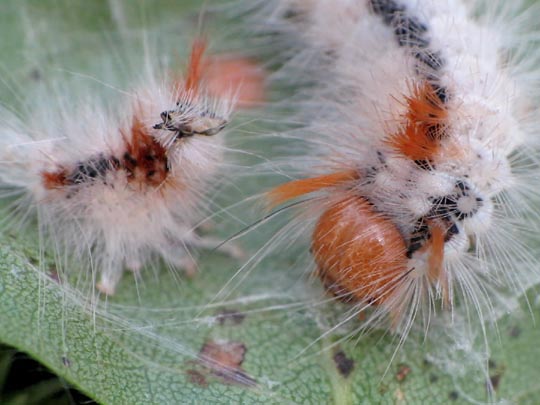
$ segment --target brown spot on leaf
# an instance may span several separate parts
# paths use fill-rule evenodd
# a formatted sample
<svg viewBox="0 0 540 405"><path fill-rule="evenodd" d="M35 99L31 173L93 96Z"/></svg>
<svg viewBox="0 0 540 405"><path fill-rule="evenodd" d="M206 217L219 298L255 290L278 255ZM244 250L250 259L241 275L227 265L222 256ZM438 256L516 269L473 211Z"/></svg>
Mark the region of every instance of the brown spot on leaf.
<svg viewBox="0 0 540 405"><path fill-rule="evenodd" d="M490 359L488 363L491 372L490 375L488 385L488 391L492 388L493 390L497 390L500 384L503 375L505 371L505 366L500 364L498 364L494 361Z"/></svg>
<svg viewBox="0 0 540 405"><path fill-rule="evenodd" d="M190 382L196 385L202 386L203 387L207 387L208 383L204 375L200 372L196 370L192 369L187 369L186 373Z"/></svg>
<svg viewBox="0 0 540 405"><path fill-rule="evenodd" d="M497 390L500 384L502 373L497 373L490 376L490 383L494 390Z"/></svg>
<svg viewBox="0 0 540 405"><path fill-rule="evenodd" d="M495 374L489 377L489 379L490 383L494 390L497 390L499 387L500 382L501 384L501 374Z"/></svg>
<svg viewBox="0 0 540 405"><path fill-rule="evenodd" d="M412 371L412 370L408 365L404 364L400 364L399 366L398 364L398 370L396 374L396 378L398 382L403 382Z"/></svg>
<svg viewBox="0 0 540 405"><path fill-rule="evenodd" d="M509 331L509 336L513 338L516 338L520 336L522 331L520 327L516 325L512 326Z"/></svg>
<svg viewBox="0 0 540 405"><path fill-rule="evenodd" d="M334 354L333 359L340 374L345 378L349 376L353 370L355 365L354 360L347 357L345 353L341 349Z"/></svg>
<svg viewBox="0 0 540 405"><path fill-rule="evenodd" d="M223 309L222 311L217 314L216 318L219 324L222 326L228 323L235 325L239 325L245 320L246 315L238 311L234 310L227 309Z"/></svg>
<svg viewBox="0 0 540 405"><path fill-rule="evenodd" d="M218 341L208 340L204 344L200 351L197 361L189 362L198 368L194 368L187 371L190 381L200 385L203 377L206 384L206 377L210 375L218 378L222 383L249 386L256 386L256 381L243 370L241 366L244 360L247 349L243 343L232 341Z"/></svg>
<svg viewBox="0 0 540 405"><path fill-rule="evenodd" d="M47 274L50 278L51 279L55 282L60 284L60 278L58 272L55 268L50 268Z"/></svg>

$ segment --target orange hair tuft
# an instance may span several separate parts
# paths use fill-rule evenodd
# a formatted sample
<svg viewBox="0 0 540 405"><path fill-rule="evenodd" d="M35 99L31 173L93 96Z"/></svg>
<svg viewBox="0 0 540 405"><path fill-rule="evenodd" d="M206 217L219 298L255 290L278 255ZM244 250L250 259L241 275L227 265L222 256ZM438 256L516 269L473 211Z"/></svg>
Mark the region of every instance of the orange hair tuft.
<svg viewBox="0 0 540 405"><path fill-rule="evenodd" d="M412 95L406 98L408 109L405 115L406 123L401 131L396 134L391 135L386 142L390 147L406 157L413 160L430 160L437 154L442 139L446 136L448 112L446 107L437 95L435 90L429 82L424 82L413 87Z"/></svg>
<svg viewBox="0 0 540 405"><path fill-rule="evenodd" d="M201 39L196 39L193 43L188 66L186 79L185 84L185 91L192 91L196 92L202 77L203 63L203 57L207 46L205 40Z"/></svg>
<svg viewBox="0 0 540 405"><path fill-rule="evenodd" d="M311 178L296 180L288 182L277 187L268 192L267 195L269 201L272 207L294 198L317 191L323 188L330 187L353 180L358 178L358 173L353 170L348 170Z"/></svg>

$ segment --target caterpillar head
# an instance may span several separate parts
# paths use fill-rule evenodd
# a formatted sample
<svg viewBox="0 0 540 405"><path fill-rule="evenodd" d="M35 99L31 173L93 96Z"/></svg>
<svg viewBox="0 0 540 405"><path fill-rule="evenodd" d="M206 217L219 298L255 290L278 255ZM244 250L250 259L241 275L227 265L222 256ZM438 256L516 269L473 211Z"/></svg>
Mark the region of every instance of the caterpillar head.
<svg viewBox="0 0 540 405"><path fill-rule="evenodd" d="M161 122L153 125L153 129L159 130L154 137L166 148L169 149L177 145L187 138L198 136L212 136L217 134L223 130L229 122L230 109L227 102L209 102L205 99L197 99L188 94L178 101L174 109L163 111L160 114Z"/></svg>

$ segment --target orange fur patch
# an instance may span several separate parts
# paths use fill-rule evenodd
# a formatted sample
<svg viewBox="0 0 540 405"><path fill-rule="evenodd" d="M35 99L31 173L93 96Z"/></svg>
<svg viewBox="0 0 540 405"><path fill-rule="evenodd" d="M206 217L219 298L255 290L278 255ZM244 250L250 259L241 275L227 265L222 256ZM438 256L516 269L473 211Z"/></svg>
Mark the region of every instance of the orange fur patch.
<svg viewBox="0 0 540 405"><path fill-rule="evenodd" d="M203 71L203 56L206 49L206 42L201 39L196 39L193 44L187 71L187 73L184 87L186 91L191 91L196 92L202 77Z"/></svg>
<svg viewBox="0 0 540 405"><path fill-rule="evenodd" d="M431 282L439 280L443 269L444 249L446 229L440 223L433 221L430 225L430 231L431 235L429 247L430 251L428 265L429 263L429 270L428 277Z"/></svg>
<svg viewBox="0 0 540 405"><path fill-rule="evenodd" d="M50 190L62 187L67 184L67 176L68 174L66 168L61 168L54 172L49 172L45 171L41 172L41 176L43 185L45 189Z"/></svg>
<svg viewBox="0 0 540 405"><path fill-rule="evenodd" d="M254 61L241 56L235 55L205 56L207 46L205 40L198 39L193 42L190 58L185 76L179 76L175 79L179 87L192 92L196 95L200 85L203 81L209 95L219 98L235 97L237 105L242 108L252 107L264 101L265 97L265 87L266 75L262 68Z"/></svg>
<svg viewBox="0 0 540 405"><path fill-rule="evenodd" d="M438 282L441 289L443 306L448 307L450 303L450 296L448 278L444 270L443 262L444 260L444 247L445 243L446 229L442 223L438 221L432 221L430 224L431 237L429 247L429 256L428 263L429 267L428 272L428 277L431 283Z"/></svg>
<svg viewBox="0 0 540 405"><path fill-rule="evenodd" d="M448 112L445 105L438 97L431 84L424 82L424 83L414 86L412 95L406 98L408 109L405 115L406 122L403 129L399 132L390 136L386 141L389 146L406 157L413 160L432 160L434 156L438 153L442 139L446 136Z"/></svg>
<svg viewBox="0 0 540 405"><path fill-rule="evenodd" d="M169 173L168 166L168 161L165 148L160 145L147 131L143 123L135 116L130 130L130 134L122 134L126 144L126 152L122 158L121 165L128 173L128 181L137 183L141 186L157 187L165 181Z"/></svg>
<svg viewBox="0 0 540 405"><path fill-rule="evenodd" d="M270 206L272 207L297 197L317 191L323 188L330 187L343 183L358 179L358 172L351 170L344 171L316 177L291 181L283 184L273 189L267 193L267 198L270 202Z"/></svg>
<svg viewBox="0 0 540 405"><path fill-rule="evenodd" d="M376 212L368 201L358 196L352 196L333 205L322 214L313 233L312 242L313 255L318 268L317 272L328 292L345 301L362 301L377 305L385 302L407 271L406 245L402 236L393 222Z"/></svg>
<svg viewBox="0 0 540 405"><path fill-rule="evenodd" d="M218 97L228 97L235 96L237 105L242 108L252 107L262 102L265 97L265 82L266 76L264 72L254 61L241 57L233 55L225 55L211 58L204 67L204 76L210 93Z"/></svg>

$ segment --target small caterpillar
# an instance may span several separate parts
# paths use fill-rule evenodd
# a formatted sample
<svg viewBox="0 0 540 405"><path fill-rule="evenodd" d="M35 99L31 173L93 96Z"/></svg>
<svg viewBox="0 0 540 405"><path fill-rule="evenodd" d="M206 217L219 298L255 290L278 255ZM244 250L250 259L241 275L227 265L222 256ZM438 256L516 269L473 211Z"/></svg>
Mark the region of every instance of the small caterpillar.
<svg viewBox="0 0 540 405"><path fill-rule="evenodd" d="M36 208L40 229L47 243L57 248L61 256L69 256L89 265L101 275L97 287L101 293L112 295L125 267L136 273L151 259L159 257L172 266L194 272L196 263L189 248L212 248L218 243L213 237L197 235L194 229L208 203L205 199L213 180L223 172L224 152L223 133L229 122L236 98L245 103L251 103L260 93L261 76L249 61L239 58L211 58L204 55L206 43L200 39L194 41L186 75L149 75L138 89L119 103L118 116L112 117L97 106L86 105L78 111L66 114L57 124L49 116L40 121L27 116L20 119L5 114L1 137L0 179L3 188L24 196L17 202L20 211L29 205ZM242 254L237 247L223 248L223 251L236 257ZM243 94L240 87L244 78L249 85Z"/></svg>

